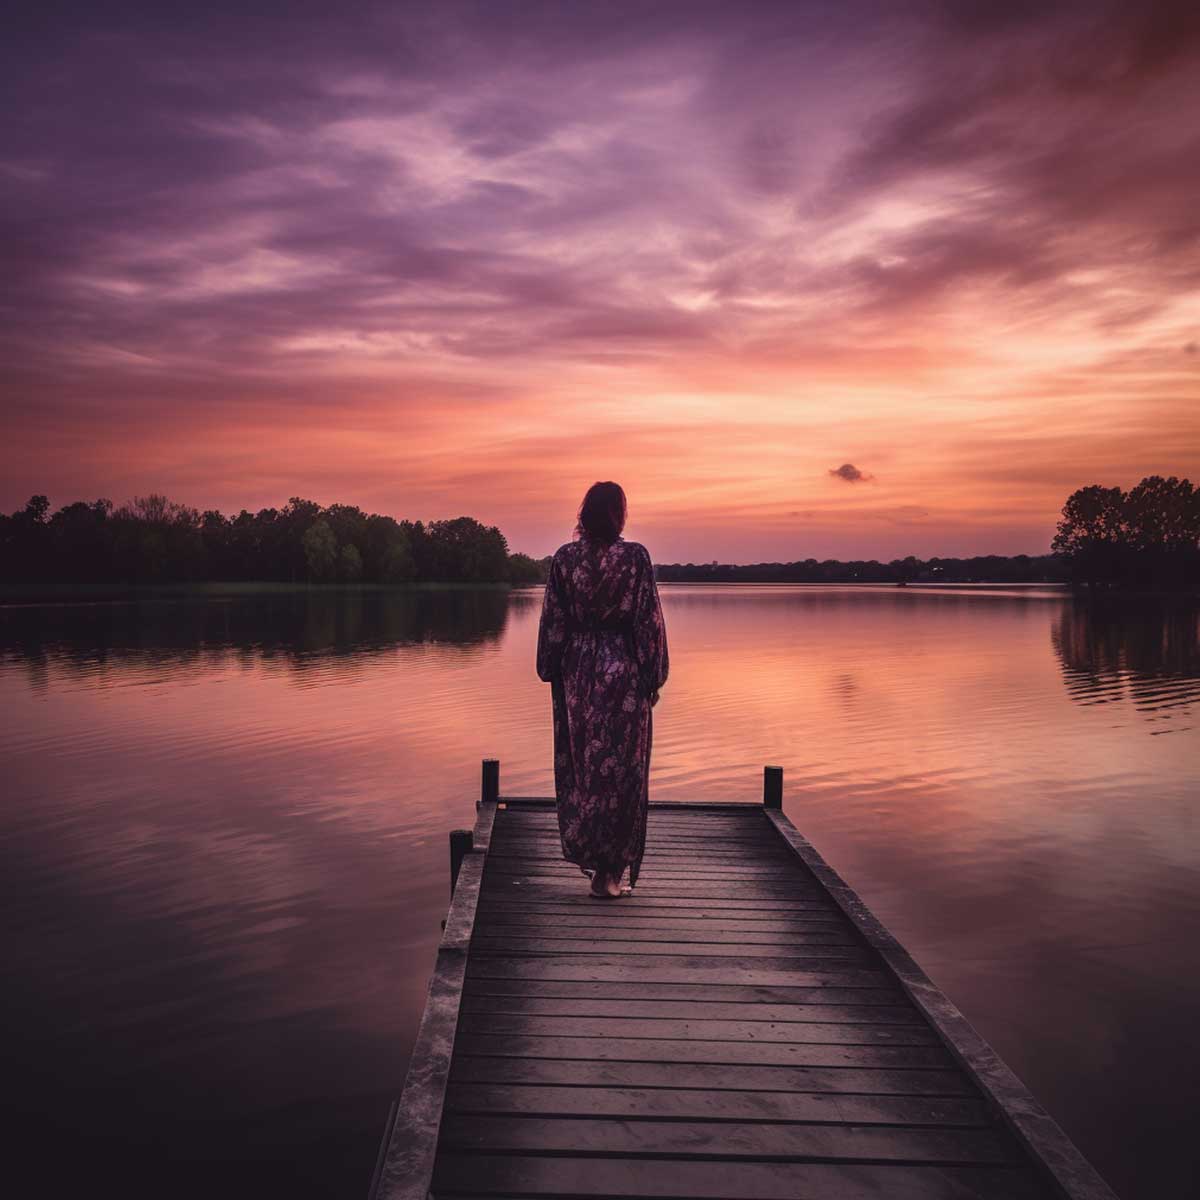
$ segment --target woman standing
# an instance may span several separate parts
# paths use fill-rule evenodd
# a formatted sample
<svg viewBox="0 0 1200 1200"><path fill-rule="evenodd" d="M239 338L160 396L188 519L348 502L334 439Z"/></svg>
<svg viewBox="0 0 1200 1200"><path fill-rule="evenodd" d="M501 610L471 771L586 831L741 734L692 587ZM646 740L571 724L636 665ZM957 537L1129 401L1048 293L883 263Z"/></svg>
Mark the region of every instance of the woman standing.
<svg viewBox="0 0 1200 1200"><path fill-rule="evenodd" d="M644 545L621 538L627 511L624 491L614 482L597 482L588 490L578 514L577 539L560 547L553 557L545 590L537 647L537 676L552 685L555 779L559 827L564 857L590 876L594 896L615 897L622 894L621 879L628 868L630 889L636 883L645 846L652 725L651 710L669 673L666 634L650 556Z"/></svg>

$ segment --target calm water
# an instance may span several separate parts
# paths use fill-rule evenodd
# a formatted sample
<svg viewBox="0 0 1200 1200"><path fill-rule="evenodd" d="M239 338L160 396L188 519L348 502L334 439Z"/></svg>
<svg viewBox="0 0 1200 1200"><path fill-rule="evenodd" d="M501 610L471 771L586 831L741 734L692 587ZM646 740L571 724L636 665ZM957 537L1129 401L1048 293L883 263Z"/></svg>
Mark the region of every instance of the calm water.
<svg viewBox="0 0 1200 1200"><path fill-rule="evenodd" d="M480 758L501 757L503 792L551 793L549 694L532 670L540 594L460 591L0 608L0 857L4 895L7 1118L51 1195L116 1181L125 1194L363 1196L391 1098L402 1081L447 898L446 830L473 822ZM1189 1122L1200 1101L1200 825L1194 776L1200 760L1200 641L1195 607L1158 605L1090 610L1050 591L663 587L673 671L655 715L652 797L758 800L763 763L784 765L786 812L855 886L1128 1200L1189 1194L1200 1158Z"/></svg>

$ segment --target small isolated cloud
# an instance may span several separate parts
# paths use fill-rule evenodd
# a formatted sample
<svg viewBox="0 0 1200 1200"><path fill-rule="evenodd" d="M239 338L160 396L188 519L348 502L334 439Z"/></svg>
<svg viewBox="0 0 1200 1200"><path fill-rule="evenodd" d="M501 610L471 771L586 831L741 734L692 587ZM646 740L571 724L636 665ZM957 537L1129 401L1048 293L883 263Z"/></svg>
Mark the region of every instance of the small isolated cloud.
<svg viewBox="0 0 1200 1200"><path fill-rule="evenodd" d="M835 469L830 469L829 475L851 483L870 481L874 477L865 473L851 463L845 463Z"/></svg>

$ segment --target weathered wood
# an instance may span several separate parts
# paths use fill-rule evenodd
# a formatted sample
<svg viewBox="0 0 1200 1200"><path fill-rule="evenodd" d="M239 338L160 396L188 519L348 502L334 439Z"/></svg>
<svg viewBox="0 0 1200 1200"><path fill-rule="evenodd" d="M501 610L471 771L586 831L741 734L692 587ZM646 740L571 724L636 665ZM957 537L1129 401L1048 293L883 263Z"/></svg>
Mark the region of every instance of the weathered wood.
<svg viewBox="0 0 1200 1200"><path fill-rule="evenodd" d="M964 1130L885 1128L854 1124L828 1125L640 1120L565 1117L549 1121L510 1115L474 1115L470 1117L448 1114L441 1127L441 1147L476 1152L568 1153L586 1147L589 1153L641 1158L682 1157L689 1159L761 1159L970 1164L1011 1164L1016 1162L1013 1144L987 1129Z"/></svg>
<svg viewBox="0 0 1200 1200"><path fill-rule="evenodd" d="M970 1082L957 1070L750 1065L673 1062L540 1059L456 1054L451 1074L452 1081L571 1086L624 1086L663 1089L696 1089L705 1091L826 1092L951 1097L971 1097L977 1094Z"/></svg>
<svg viewBox="0 0 1200 1200"><path fill-rule="evenodd" d="M641 1000L622 997L618 1006L614 1006L609 998L565 998L524 994L508 996L492 994L477 997L469 992L463 995L462 1013L519 1013L528 1015L610 1017L616 1007L623 1018L638 1017L690 1021L720 1020L760 1026L783 1022L824 1022L925 1026L919 1015L908 1005L861 1004L740 1002L681 1000Z"/></svg>
<svg viewBox="0 0 1200 1200"><path fill-rule="evenodd" d="M654 955L672 958L697 956L743 958L757 957L775 959L785 956L807 960L836 960L856 963L869 961L869 953L856 943L835 939L831 945L825 940L799 937L766 945L748 944L740 940L732 943L719 941L651 941L631 939L616 940L526 937L509 933L499 936L477 933L473 944L477 950L506 954L595 954Z"/></svg>
<svg viewBox="0 0 1200 1200"><path fill-rule="evenodd" d="M466 978L597 980L636 983L713 983L716 971L728 970L727 981L746 985L818 987L824 985L839 987L890 988L893 982L882 969L814 962L810 959L764 960L745 958L679 957L665 963L652 957L643 962L633 962L626 956L564 954L540 957L505 956L481 954L470 956Z"/></svg>
<svg viewBox="0 0 1200 1200"><path fill-rule="evenodd" d="M986 1127L993 1123L991 1115L981 1100L821 1092L718 1091L695 1088L548 1087L528 1084L450 1084L447 1094L446 1111L458 1114L520 1114L553 1118L574 1115L636 1119L652 1118L721 1121L799 1122L823 1124L892 1125L944 1127Z"/></svg>
<svg viewBox="0 0 1200 1200"><path fill-rule="evenodd" d="M731 1003L750 1007L775 1004L842 1004L907 1007L909 1003L901 991L881 976L880 986L764 986L724 982L672 983L517 979L468 977L463 987L466 995L543 997L632 1001L695 1001Z"/></svg>
<svg viewBox="0 0 1200 1200"><path fill-rule="evenodd" d="M552 799L498 797L498 764L484 767L480 811L445 930L451 995L432 992L417 1046L428 1066L411 1073L379 1171L379 1200L428 1200L429 1195L686 1200L886 1197L897 1200L1113 1199L1056 1143L1035 1104L957 1025L958 1014L782 815L782 768L765 768L763 804L653 804L639 883L633 894L612 901L592 898L583 872L564 860ZM475 893L468 919L459 901L466 887Z"/></svg>
<svg viewBox="0 0 1200 1200"><path fill-rule="evenodd" d="M674 947L721 944L747 947L752 946L775 947L778 954L793 946L821 944L851 946L860 945L847 930L827 925L801 926L788 930L758 931L727 927L722 923L708 921L707 926L683 928L672 925L657 924L649 927L632 927L626 924L616 929L608 928L559 926L551 937L538 937L539 941L551 943L550 950L568 950L572 946L565 944L573 938L585 938L594 946L614 942L622 945L632 942L669 945ZM475 944L480 948L493 947L506 938L528 939L533 932L545 933L545 925L534 922L513 924L489 921L477 927Z"/></svg>
<svg viewBox="0 0 1200 1200"><path fill-rule="evenodd" d="M712 1162L534 1155L445 1154L439 1158L434 1188L459 1195L648 1197L653 1198L695 1197L701 1200L859 1200L1029 1200L1044 1194L1030 1171L1006 1167L968 1167L767 1162Z"/></svg>
<svg viewBox="0 0 1200 1200"><path fill-rule="evenodd" d="M693 879L717 880L727 882L744 880L771 886L796 882L796 877L785 862L752 864L748 862L673 860L666 862L643 863L638 885L639 889ZM523 856L498 855L488 863L494 873L520 877L529 875L577 884L579 873L575 865L553 857L538 858Z"/></svg>
<svg viewBox="0 0 1200 1200"><path fill-rule="evenodd" d="M480 1034L617 1038L686 1039L705 1041L813 1043L848 1045L940 1045L936 1037L924 1024L880 1025L861 1023L823 1023L815 1021L759 1022L717 1019L686 1019L638 1016L615 1017L462 1012L458 1032Z"/></svg>
<svg viewBox="0 0 1200 1200"><path fill-rule="evenodd" d="M698 1041L688 1039L506 1035L502 1039L471 1033L460 1033L458 1039L463 1053L507 1057L639 1061L757 1065L934 1068L945 1069L952 1061L943 1046L906 1047L855 1045L848 1046L819 1043L773 1043Z"/></svg>
<svg viewBox="0 0 1200 1200"><path fill-rule="evenodd" d="M825 895L796 901L776 901L767 909L759 901L740 898L740 889L731 889L728 895L700 902L667 897L649 898L636 893L622 898L619 903L605 906L605 921L618 920L624 914L678 914L681 909L693 917L737 914L747 918L756 917L771 919L792 913L828 913L842 915ZM593 920L598 915L597 900L585 893L581 894L577 886L574 890L548 897L489 894L488 911L503 912L538 911L548 913L585 910Z"/></svg>
<svg viewBox="0 0 1200 1200"><path fill-rule="evenodd" d="M649 916L623 910L619 918L614 914L601 923L597 922L594 913L580 913L576 910L510 909L480 915L476 929L491 931L505 929L552 928L567 936L576 936L571 930L586 930L591 937L620 937L662 933L678 934L683 937L703 931L725 935L736 933L772 936L848 930L850 926L838 912L821 911L758 917L687 916L676 912L669 916Z"/></svg>
<svg viewBox="0 0 1200 1200"><path fill-rule="evenodd" d="M535 874L513 875L493 870L489 877L489 886L501 889L506 894L520 890L547 895L579 892L579 885L574 875L566 872L559 874ZM661 897L685 898L689 897L721 899L729 895L729 888L719 880L699 879L692 882L686 879L658 880L652 878L638 883L637 894L648 898ZM738 898L744 900L761 900L821 897L821 891L807 882L782 879L778 882L743 881L737 888Z"/></svg>

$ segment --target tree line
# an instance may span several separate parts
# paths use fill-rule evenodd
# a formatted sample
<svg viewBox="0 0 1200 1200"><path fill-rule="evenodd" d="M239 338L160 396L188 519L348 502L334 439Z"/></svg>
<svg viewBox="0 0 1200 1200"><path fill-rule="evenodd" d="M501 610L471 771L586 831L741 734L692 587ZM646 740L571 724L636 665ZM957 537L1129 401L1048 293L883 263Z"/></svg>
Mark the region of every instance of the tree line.
<svg viewBox="0 0 1200 1200"><path fill-rule="evenodd" d="M227 516L216 510L200 511L153 493L116 507L107 499L74 502L51 513L47 496L34 495L23 509L0 517L0 582L166 582L243 581L411 583L428 581L527 585L544 583L551 559L510 553L502 531L466 516L422 524L364 512L357 507L292 498L285 506ZM1014 583L1067 582L1092 588L1177 590L1200 587L1200 491L1185 478L1149 476L1129 490L1092 485L1074 491L1064 505L1050 554L959 558L800 561L747 564L662 564L655 568L660 582L831 583Z"/></svg>
<svg viewBox="0 0 1200 1200"><path fill-rule="evenodd" d="M108 499L74 502L52 512L46 495L34 495L22 510L0 517L0 582L164 583L218 581L260 581L397 584L430 581L473 583L531 583L544 578L540 564L525 554L510 553L502 531L467 516L425 523L366 513L354 506L335 504L326 507L295 496L285 506L227 516L216 510L201 511L153 493L117 507Z"/></svg>

